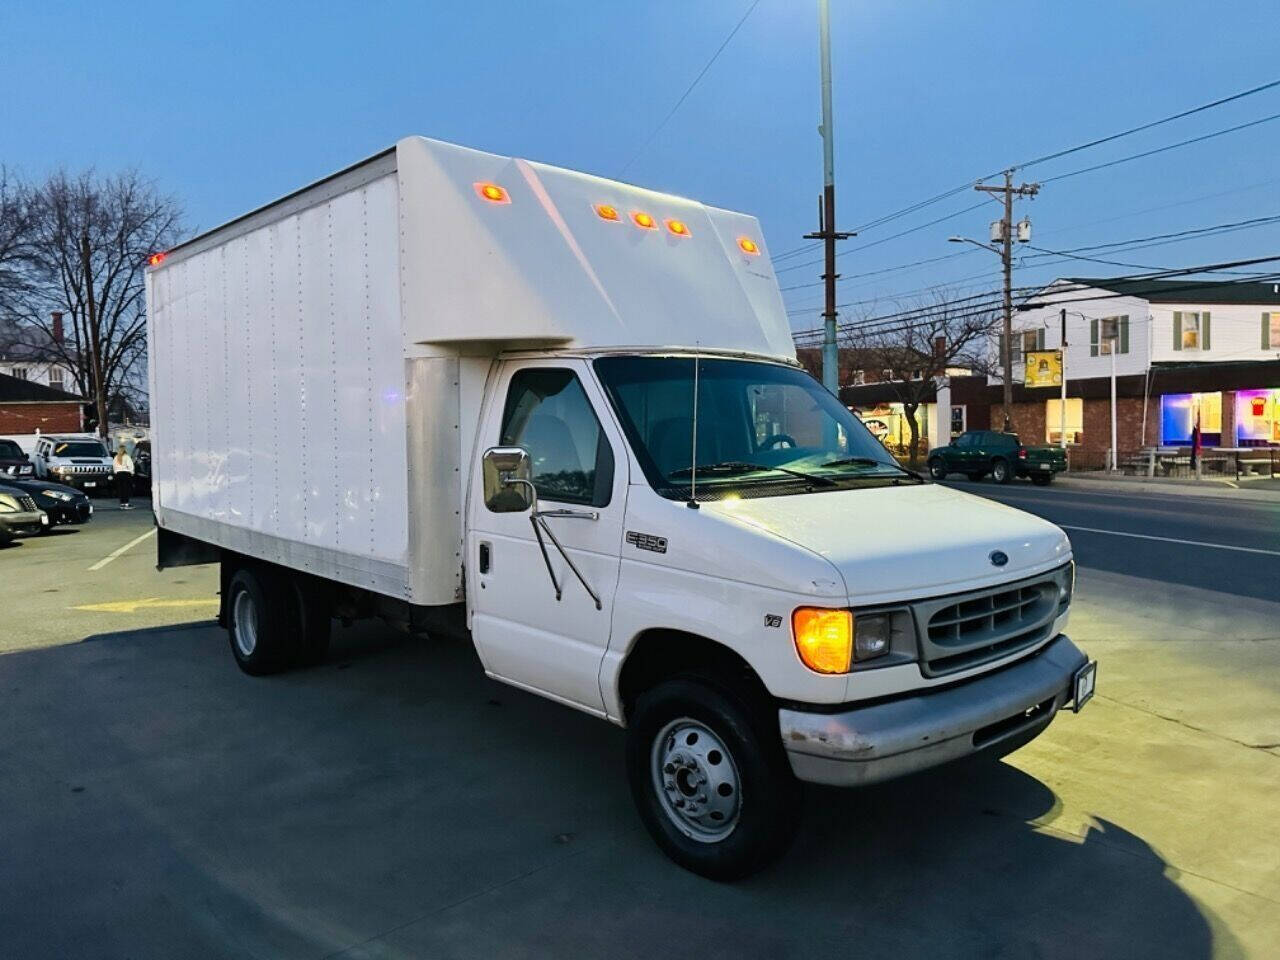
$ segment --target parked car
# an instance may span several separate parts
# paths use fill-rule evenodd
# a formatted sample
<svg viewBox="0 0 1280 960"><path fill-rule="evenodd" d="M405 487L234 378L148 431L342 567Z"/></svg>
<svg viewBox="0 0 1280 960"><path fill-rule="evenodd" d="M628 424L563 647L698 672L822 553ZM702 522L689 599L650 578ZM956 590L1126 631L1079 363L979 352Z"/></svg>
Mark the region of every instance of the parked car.
<svg viewBox="0 0 1280 960"><path fill-rule="evenodd" d="M1055 446L1029 446L1022 444L1016 434L985 430L964 432L949 445L931 450L928 459L929 472L934 480L943 480L951 472L963 473L973 480L979 480L989 473L994 481L1002 484L1010 482L1015 477L1028 477L1037 485L1048 485L1055 474L1067 468L1065 451Z"/></svg>
<svg viewBox="0 0 1280 960"><path fill-rule="evenodd" d="M134 475L135 481L135 490L149 490L151 485L151 442L147 440L141 440L134 444L131 456L134 462L135 471Z"/></svg>
<svg viewBox="0 0 1280 960"><path fill-rule="evenodd" d="M49 515L49 523L46 531L57 525L72 524L81 524L86 522L93 516L93 506L87 494L65 485L33 479L12 480L8 485L26 492L33 498L37 506Z"/></svg>
<svg viewBox="0 0 1280 960"><path fill-rule="evenodd" d="M0 477L33 477L35 469L27 455L17 443L11 440L0 439Z"/></svg>
<svg viewBox="0 0 1280 960"><path fill-rule="evenodd" d="M16 537L37 534L46 529L50 522L47 514L38 507L33 497L28 491L7 483L0 485L0 543L8 543Z"/></svg>
<svg viewBox="0 0 1280 960"><path fill-rule="evenodd" d="M101 441L96 437L81 435L77 436L48 436L38 439L34 453L35 473L38 478L64 484L90 493L110 487L112 475L112 458Z"/></svg>

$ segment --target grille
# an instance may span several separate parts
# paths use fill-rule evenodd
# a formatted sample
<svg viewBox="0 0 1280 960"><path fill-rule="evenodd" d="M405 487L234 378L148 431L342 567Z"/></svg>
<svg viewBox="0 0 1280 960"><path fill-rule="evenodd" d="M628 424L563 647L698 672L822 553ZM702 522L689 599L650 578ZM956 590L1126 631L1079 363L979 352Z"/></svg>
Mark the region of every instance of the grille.
<svg viewBox="0 0 1280 960"><path fill-rule="evenodd" d="M958 671L1009 655L1047 639L1059 610L1059 592L1067 573L1064 569L1030 580L950 597L915 605L918 622L923 623L922 666L927 675L934 676Z"/></svg>
<svg viewBox="0 0 1280 960"><path fill-rule="evenodd" d="M33 498L28 495L22 495L17 498L23 510L27 512L35 512L38 508Z"/></svg>

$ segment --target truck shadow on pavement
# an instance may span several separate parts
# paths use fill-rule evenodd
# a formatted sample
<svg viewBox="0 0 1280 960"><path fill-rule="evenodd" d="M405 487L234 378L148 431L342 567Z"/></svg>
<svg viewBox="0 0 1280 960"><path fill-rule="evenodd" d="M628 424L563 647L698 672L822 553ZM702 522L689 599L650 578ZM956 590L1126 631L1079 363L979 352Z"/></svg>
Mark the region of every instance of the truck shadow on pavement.
<svg viewBox="0 0 1280 960"><path fill-rule="evenodd" d="M6 854L0 858L0 939L9 955L361 957L610 957L1229 957L1241 953L1231 936L1176 885L1166 864L1141 838L1102 820L1083 839L1050 826L1059 801L1047 786L1008 763L951 769L858 792L812 789L797 843L781 864L738 885L714 884L673 867L653 846L633 811L622 762L622 730L485 679L471 648L460 642L411 639L374 624L341 631L328 664L271 678L249 678L234 668L223 633L205 623L96 636L95 642L0 655L0 813Z"/></svg>

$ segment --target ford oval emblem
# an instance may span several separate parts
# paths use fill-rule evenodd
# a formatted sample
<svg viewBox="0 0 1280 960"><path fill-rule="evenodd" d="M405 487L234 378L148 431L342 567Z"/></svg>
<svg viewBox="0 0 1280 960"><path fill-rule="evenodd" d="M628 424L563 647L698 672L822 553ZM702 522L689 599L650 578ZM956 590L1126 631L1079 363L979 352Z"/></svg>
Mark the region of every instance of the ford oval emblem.
<svg viewBox="0 0 1280 960"><path fill-rule="evenodd" d="M1008 561L1008 557L1004 552L997 550L990 552L989 557L990 561L994 566L1003 567Z"/></svg>

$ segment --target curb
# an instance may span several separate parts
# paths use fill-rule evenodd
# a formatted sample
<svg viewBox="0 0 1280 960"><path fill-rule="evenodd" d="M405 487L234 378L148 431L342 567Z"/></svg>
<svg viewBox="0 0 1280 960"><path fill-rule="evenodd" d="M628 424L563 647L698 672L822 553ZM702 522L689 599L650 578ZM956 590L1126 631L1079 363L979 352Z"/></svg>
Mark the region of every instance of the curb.
<svg viewBox="0 0 1280 960"><path fill-rule="evenodd" d="M1084 477L1059 474L1054 480L1053 486L1065 486L1072 489L1100 492L1162 494L1169 495L1260 502L1280 503L1280 490L1252 490L1234 487L1223 481L1164 481L1147 478Z"/></svg>

